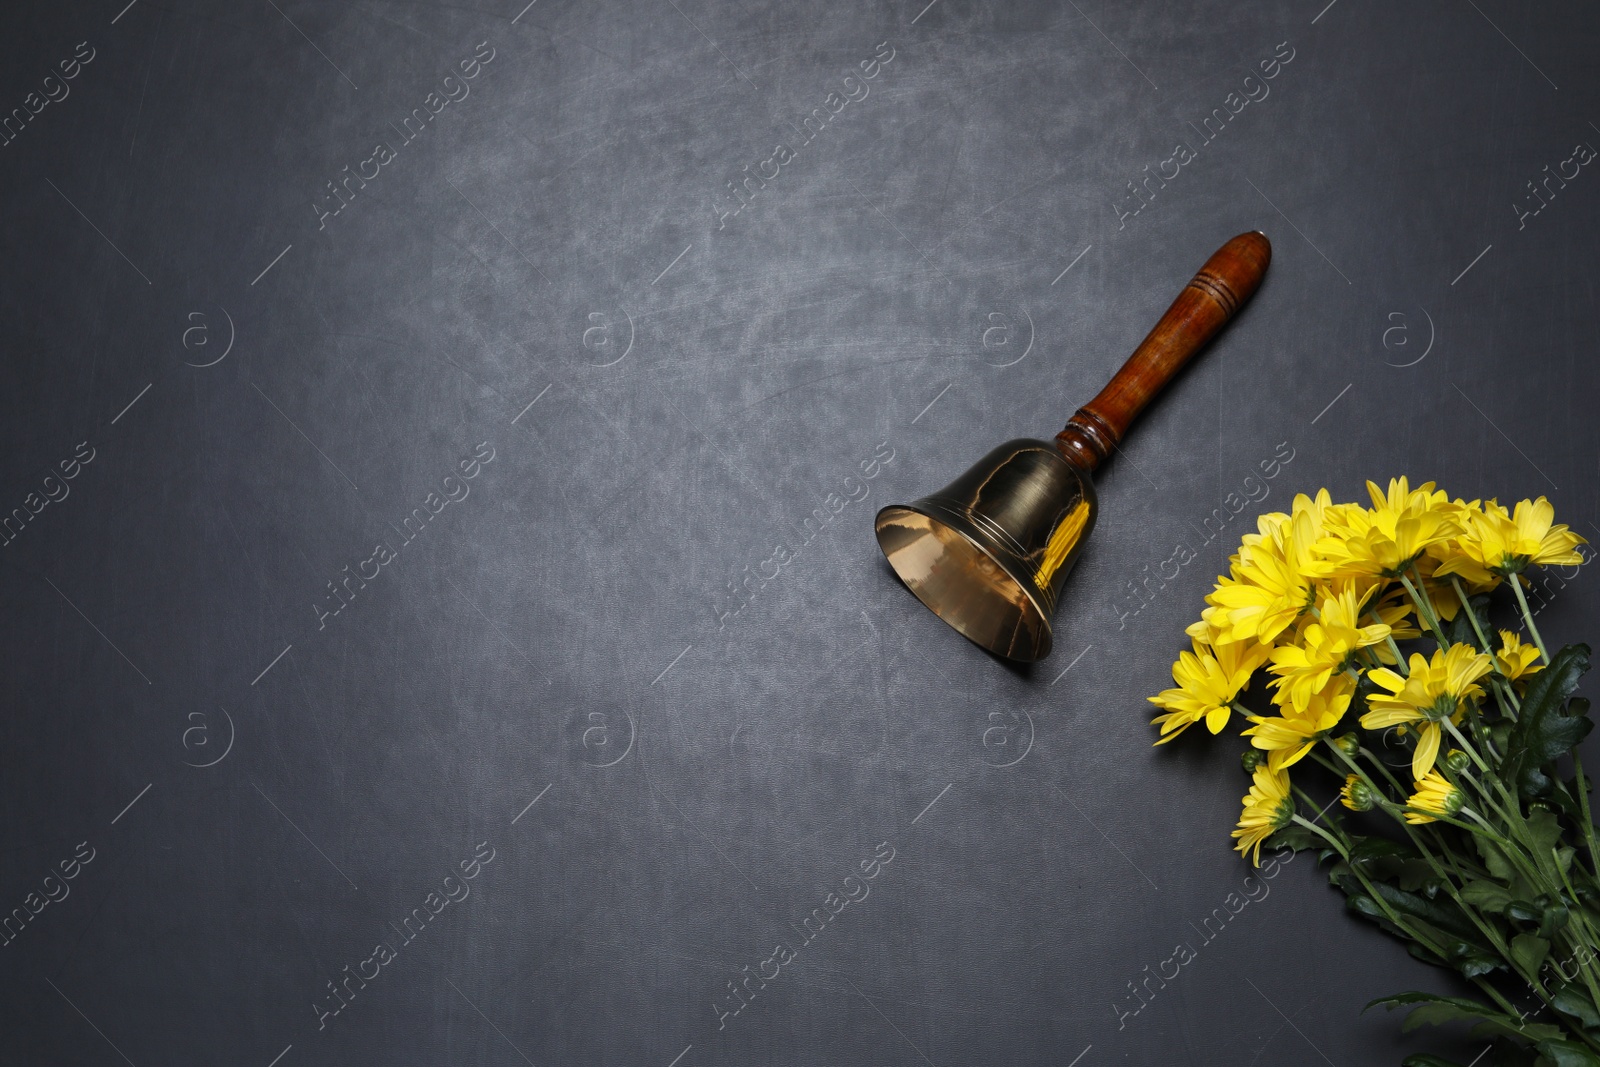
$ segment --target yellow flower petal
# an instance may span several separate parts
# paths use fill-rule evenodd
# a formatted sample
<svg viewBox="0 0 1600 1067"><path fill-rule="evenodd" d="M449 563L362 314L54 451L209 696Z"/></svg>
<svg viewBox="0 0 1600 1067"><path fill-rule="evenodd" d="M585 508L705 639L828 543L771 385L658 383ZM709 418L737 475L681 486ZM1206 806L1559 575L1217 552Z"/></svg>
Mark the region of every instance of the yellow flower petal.
<svg viewBox="0 0 1600 1067"><path fill-rule="evenodd" d="M1418 780L1425 778L1436 762L1442 731L1437 723L1428 722L1422 725L1412 765L1413 777Z"/></svg>

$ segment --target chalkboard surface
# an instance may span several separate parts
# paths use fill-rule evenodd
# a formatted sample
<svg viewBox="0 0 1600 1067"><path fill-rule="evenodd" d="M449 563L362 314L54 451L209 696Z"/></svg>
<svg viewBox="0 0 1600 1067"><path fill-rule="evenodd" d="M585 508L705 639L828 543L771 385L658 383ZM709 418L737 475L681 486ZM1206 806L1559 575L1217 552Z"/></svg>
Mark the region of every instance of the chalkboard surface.
<svg viewBox="0 0 1600 1067"><path fill-rule="evenodd" d="M1402 472L1468 498L1548 495L1574 529L1597 538L1595 369L1599 17L1578 2L1082 3L416 0L39 0L7 6L0 38L0 471L2 707L0 719L0 1060L7 1064L478 1065L1374 1064L1429 1048L1470 1060L1477 1046L1359 1009L1391 991L1457 987L1344 909L1307 854L1255 881L1227 846L1242 791L1236 738L1151 748L1150 707L1204 593L1254 514L1326 484L1342 500ZM1230 235L1258 227L1274 241L1274 265L1255 300L1147 414L1098 479L1101 522L1065 593L1050 659L1017 669L966 643L900 587L872 541L873 512L938 488L1001 440L1050 434L1108 378L1203 259ZM1576 567L1540 587L1541 630L1559 640L1595 639L1596 577ZM1175 979L1149 982L1182 943L1193 951Z"/></svg>

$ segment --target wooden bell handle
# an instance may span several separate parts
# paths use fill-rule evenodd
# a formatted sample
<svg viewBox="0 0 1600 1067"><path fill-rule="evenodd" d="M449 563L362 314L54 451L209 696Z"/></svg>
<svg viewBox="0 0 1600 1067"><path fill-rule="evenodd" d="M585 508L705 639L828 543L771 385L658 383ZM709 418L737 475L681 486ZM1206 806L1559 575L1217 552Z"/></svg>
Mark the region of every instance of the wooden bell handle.
<svg viewBox="0 0 1600 1067"><path fill-rule="evenodd" d="M1232 238L1209 258L1114 377L1094 399L1078 410L1056 437L1057 447L1068 460L1086 471L1093 471L1121 442L1131 424L1153 397L1191 360L1256 292L1271 260L1271 244L1265 235L1256 230Z"/></svg>

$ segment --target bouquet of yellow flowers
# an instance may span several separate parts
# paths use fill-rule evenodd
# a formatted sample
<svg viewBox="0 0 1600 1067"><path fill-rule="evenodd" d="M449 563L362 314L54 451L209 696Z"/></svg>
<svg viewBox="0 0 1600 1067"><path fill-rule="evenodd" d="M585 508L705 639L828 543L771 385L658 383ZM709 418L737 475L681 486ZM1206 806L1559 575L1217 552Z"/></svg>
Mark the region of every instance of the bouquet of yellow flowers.
<svg viewBox="0 0 1600 1067"><path fill-rule="evenodd" d="M1589 664L1589 646L1569 645L1550 655L1529 606L1522 573L1532 566L1578 565L1583 538L1557 523L1548 500L1520 501L1511 512L1496 502L1451 500L1430 481L1414 489L1401 477L1383 490L1369 481L1371 504L1333 503L1327 490L1295 497L1290 513L1263 514L1231 558L1173 671L1175 686L1152 698L1162 745L1200 721L1216 735L1239 713L1251 745L1242 759L1252 781L1234 837L1237 850L1259 865L1260 848L1317 848L1351 910L1407 942L1413 956L1460 973L1483 999L1409 992L1371 1002L1412 1008L1405 1027L1466 1020L1493 1046L1485 1067L1600 1067L1600 856L1578 744L1591 729L1587 700L1572 695ZM1491 593L1509 585L1530 643L1507 628L1491 639ZM1343 784L1335 798L1321 805L1290 779L1318 765ZM1241 705L1240 696L1263 667L1270 676L1271 710L1258 713ZM1408 1057L1404 1067L1452 1067L1451 1061L1427 1054ZM1429 655L1408 646L1429 641Z"/></svg>

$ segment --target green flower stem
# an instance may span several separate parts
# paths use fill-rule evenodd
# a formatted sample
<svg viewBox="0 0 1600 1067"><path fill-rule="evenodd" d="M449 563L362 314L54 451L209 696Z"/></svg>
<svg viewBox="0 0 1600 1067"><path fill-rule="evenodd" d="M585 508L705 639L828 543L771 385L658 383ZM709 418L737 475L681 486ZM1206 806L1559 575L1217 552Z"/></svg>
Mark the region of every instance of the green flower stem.
<svg viewBox="0 0 1600 1067"><path fill-rule="evenodd" d="M1407 790L1395 776L1388 766L1384 763L1369 749L1362 747L1359 753L1368 759L1390 783L1401 797L1407 795Z"/></svg>
<svg viewBox="0 0 1600 1067"><path fill-rule="evenodd" d="M1534 641L1546 663L1551 661L1544 642L1534 622L1531 610L1521 584L1520 574L1511 574L1509 580L1518 602L1524 620Z"/></svg>
<svg viewBox="0 0 1600 1067"><path fill-rule="evenodd" d="M1359 754L1375 767L1393 787L1400 797L1406 797L1408 792L1388 767L1369 749L1362 747ZM1405 822L1402 816L1406 808L1404 804L1396 804L1392 810L1386 809L1399 825L1415 838L1430 831L1425 830L1427 824L1416 825ZM1449 858L1452 865L1460 870L1463 861L1456 857L1442 837L1439 841L1439 847ZM1488 873L1483 867L1470 859L1465 863L1472 868L1474 877L1486 877ZM1474 831L1473 827L1455 823L1470 831ZM1463 876L1462 881L1468 880Z"/></svg>
<svg viewBox="0 0 1600 1067"><path fill-rule="evenodd" d="M1491 782L1502 798L1503 803L1494 806L1495 812L1511 839L1503 838L1498 842L1511 861L1521 868L1531 884L1544 886L1559 892L1559 870L1548 871L1543 870L1542 855L1530 843L1533 839L1517 797L1498 777L1492 777ZM1475 813L1470 813L1487 828L1488 824Z"/></svg>
<svg viewBox="0 0 1600 1067"><path fill-rule="evenodd" d="M1492 985L1479 977L1471 980L1509 1015L1521 1019L1524 1015L1507 1001ZM1569 1033L1575 1033L1579 1038L1600 1053L1600 1044L1578 1029L1569 1025L1562 1019L1560 1027ZM1540 994L1547 1008L1551 1008L1548 994Z"/></svg>
<svg viewBox="0 0 1600 1067"><path fill-rule="evenodd" d="M1411 927L1389 904L1363 872L1354 865L1349 865L1351 871L1366 891L1367 895L1378 907L1393 926L1403 934L1432 953L1442 961L1448 958L1443 951L1419 931ZM1325 840L1349 864L1349 848L1332 834L1296 813L1291 820ZM1473 978L1473 982L1508 1015L1517 1016L1521 1015L1498 990L1481 978ZM1548 1003L1548 995L1541 994L1542 998Z"/></svg>
<svg viewBox="0 0 1600 1067"><path fill-rule="evenodd" d="M1471 725L1470 733L1482 747L1485 753L1495 767L1500 766L1503 756L1495 747L1488 726L1481 709L1476 702L1470 700L1467 704Z"/></svg>
<svg viewBox="0 0 1600 1067"><path fill-rule="evenodd" d="M1505 842L1502 847L1508 859L1517 866L1530 885L1562 899L1564 889L1572 902L1569 912L1571 928L1565 938L1573 955L1581 947L1597 944L1594 926L1561 867L1558 853L1552 848L1547 858L1526 845L1514 850ZM1580 967L1580 973L1594 1003L1600 1007L1600 962L1589 958ZM1521 842L1526 835L1526 826L1518 814L1516 818L1502 816ZM1535 978L1530 978L1530 985L1548 1005L1551 999ZM1577 1028L1567 1027L1599 1051L1600 1044ZM1465 813L1482 823L1481 815L1464 808Z"/></svg>
<svg viewBox="0 0 1600 1067"><path fill-rule="evenodd" d="M1489 679L1495 695L1499 702L1504 715L1510 721L1515 722L1519 717L1521 707L1520 700L1511 681L1502 674L1498 657L1494 653L1489 652L1493 666Z"/></svg>
<svg viewBox="0 0 1600 1067"><path fill-rule="evenodd" d="M1581 1028L1568 1022L1557 1014L1561 1027L1570 1034L1574 1034L1597 1053L1600 1053L1600 1041Z"/></svg>
<svg viewBox="0 0 1600 1067"><path fill-rule="evenodd" d="M1323 828L1297 814L1290 816L1294 823L1298 824L1316 834L1324 840L1348 863L1349 853L1348 847ZM1301 793L1301 798L1311 805L1310 799ZM1378 903L1388 911L1387 907L1380 899ZM1296 788L1297 793L1301 792Z"/></svg>
<svg viewBox="0 0 1600 1067"><path fill-rule="evenodd" d="M1392 809L1398 810L1398 806L1358 764L1330 740L1325 738L1324 743L1348 767L1348 772L1352 773L1364 783L1372 793L1376 802L1388 813L1393 814ZM1346 774L1320 753L1313 752L1311 757L1335 775ZM1390 781L1399 789L1399 785L1391 777Z"/></svg>
<svg viewBox="0 0 1600 1067"><path fill-rule="evenodd" d="M1343 773L1332 762L1318 752L1314 750L1307 754L1315 761L1328 770L1336 775ZM1324 738L1323 741L1328 747L1341 755L1344 755L1338 749L1329 739Z"/></svg>
<svg viewBox="0 0 1600 1067"><path fill-rule="evenodd" d="M1448 647L1450 643L1444 634L1437 615L1429 598L1424 590L1420 591L1405 574L1400 574L1399 579L1410 594L1426 624L1431 631L1441 649Z"/></svg>
<svg viewBox="0 0 1600 1067"><path fill-rule="evenodd" d="M1499 661L1495 654L1495 647L1488 639L1456 575L1451 574L1452 586L1466 613L1479 640L1481 649L1490 655L1494 671L1492 682L1509 719L1516 721L1520 708L1520 701L1508 679L1502 672Z"/></svg>
<svg viewBox="0 0 1600 1067"><path fill-rule="evenodd" d="M1391 816L1398 808L1394 801L1384 793L1380 787L1330 741L1324 738L1324 743L1338 755L1371 792L1376 805ZM1320 753L1314 751L1309 754L1312 759L1337 777L1347 773Z"/></svg>
<svg viewBox="0 0 1600 1067"><path fill-rule="evenodd" d="M1592 946L1597 943L1595 932L1581 902L1574 891L1570 881L1562 870L1556 850L1551 848L1551 858L1555 871L1572 902L1572 906L1569 911L1569 921L1581 926L1585 932L1585 945ZM1589 989L1593 1003L1600 1008L1600 983L1595 978L1596 962L1592 957L1585 961L1582 971L1585 982Z"/></svg>
<svg viewBox="0 0 1600 1067"><path fill-rule="evenodd" d="M1497 777L1491 777L1491 783L1496 787L1499 797L1498 803L1494 795L1474 780L1469 779L1485 800L1496 812L1508 821L1513 821L1503 805L1509 804L1514 811L1516 807L1516 800L1507 791ZM1492 775L1494 770L1482 757L1475 746L1470 743L1451 719L1447 717L1440 720L1444 728L1462 747L1483 774ZM1498 761L1498 756L1485 732L1483 744ZM1475 705L1469 704L1476 718L1478 711Z"/></svg>
<svg viewBox="0 0 1600 1067"><path fill-rule="evenodd" d="M1520 714L1520 699L1516 694L1510 681L1498 676L1491 676L1491 681L1505 717L1512 722L1516 722Z"/></svg>
<svg viewBox="0 0 1600 1067"><path fill-rule="evenodd" d="M1452 587L1469 619L1483 651L1492 653L1493 647L1487 638L1456 575L1452 574L1450 578Z"/></svg>
<svg viewBox="0 0 1600 1067"><path fill-rule="evenodd" d="M1539 855L1524 843L1528 837L1525 823L1518 816L1514 817L1504 812L1497 813L1506 823L1511 834L1515 835L1516 840L1506 837L1496 830L1479 814L1470 808L1463 808L1461 813L1476 821L1481 829L1475 831L1495 842L1499 846L1506 857L1533 886L1544 887L1560 890L1548 873L1542 869Z"/></svg>
<svg viewBox="0 0 1600 1067"><path fill-rule="evenodd" d="M1480 770L1487 777L1487 785L1468 775L1462 775L1483 801L1484 805L1508 825L1517 825L1519 821L1513 816L1517 810L1515 797L1511 796L1502 783L1489 766L1449 719L1443 719L1443 725L1477 764ZM1455 776L1446 767L1443 772L1452 784L1456 784ZM1489 786L1495 787L1492 792Z"/></svg>
<svg viewBox="0 0 1600 1067"><path fill-rule="evenodd" d="M1506 826L1515 828L1524 825L1515 817L1516 803L1496 777L1486 775L1487 783L1481 781L1464 771L1458 776L1445 768L1444 774L1451 783L1459 788L1458 777L1465 780L1472 790L1483 802L1481 806L1492 814ZM1519 843L1505 837L1499 841L1503 848L1514 848ZM1525 869L1531 871L1538 866L1529 855L1531 866L1527 863L1521 864ZM1515 860L1519 857L1512 854L1511 859ZM1490 826L1485 820L1484 826Z"/></svg>
<svg viewBox="0 0 1600 1067"><path fill-rule="evenodd" d="M1462 748L1477 765L1482 772L1488 773L1490 769L1489 765L1481 756L1474 745L1469 742L1450 719L1447 717L1440 720L1443 726L1462 747Z"/></svg>
<svg viewBox="0 0 1600 1067"><path fill-rule="evenodd" d="M1441 960L1448 959L1442 951L1418 930L1411 927L1388 903L1360 868L1350 862L1350 848L1340 835L1325 829L1296 813L1291 816L1292 821L1322 838L1337 852L1366 891L1368 898L1374 902L1391 924L1405 936L1428 950ZM1492 985L1481 978L1473 978L1473 983L1498 1006L1510 1016L1520 1017L1521 1013ZM1511 961L1509 947L1503 944L1497 933L1485 927L1474 910L1457 901L1507 960ZM1530 985L1548 1006L1551 997L1535 975L1528 976ZM1295 792L1310 805L1314 802L1296 787ZM1581 1033L1583 1039L1600 1051L1600 1045ZM1446 879L1454 895L1454 885ZM1465 824L1456 823L1470 830Z"/></svg>
<svg viewBox="0 0 1600 1067"><path fill-rule="evenodd" d="M1307 807L1318 811L1318 806L1314 800L1302 790L1298 787L1291 785L1291 789ZM1335 832L1339 834L1342 840L1342 832L1336 830ZM1341 854L1348 860L1348 855L1342 852ZM1332 807L1331 803L1328 807ZM1320 810L1325 811L1326 808ZM1321 817L1320 813L1317 817Z"/></svg>
<svg viewBox="0 0 1600 1067"><path fill-rule="evenodd" d="M1451 825L1490 840L1507 853L1512 862L1517 862L1525 858L1515 844L1501 835L1469 807L1464 807L1460 813L1477 820L1476 824L1434 811L1413 807L1408 804L1402 807L1402 811L1425 816L1433 820ZM1526 863L1519 863L1525 873L1532 873Z"/></svg>
<svg viewBox="0 0 1600 1067"><path fill-rule="evenodd" d="M1457 855L1446 842L1439 847L1443 860L1448 863L1460 885L1465 885L1468 881L1490 878L1489 872L1477 863ZM1413 839L1418 841L1418 847L1426 853L1426 846L1422 843L1421 834L1415 832L1426 828L1426 824L1422 826L1413 826L1396 819L1412 833Z"/></svg>
<svg viewBox="0 0 1600 1067"><path fill-rule="evenodd" d="M1584 839L1590 854L1590 866L1596 882L1600 885L1600 849L1596 846L1595 828L1592 820L1588 796L1588 785L1577 749L1573 748L1572 755L1575 772L1574 785L1576 790L1582 818Z"/></svg>
<svg viewBox="0 0 1600 1067"><path fill-rule="evenodd" d="M1386 638L1388 646L1396 660L1395 670L1403 677L1409 677L1409 666L1405 656L1401 652L1398 645L1392 635Z"/></svg>
<svg viewBox="0 0 1600 1067"><path fill-rule="evenodd" d="M1470 807L1464 807L1460 812L1478 823L1477 827L1468 827L1482 836L1487 837L1506 851L1508 859L1522 868L1522 873L1535 883L1540 880L1537 862L1532 860L1525 849L1499 832L1481 815ZM1503 818L1504 812L1495 812Z"/></svg>
<svg viewBox="0 0 1600 1067"><path fill-rule="evenodd" d="M1462 869L1453 851L1446 844L1440 850L1451 865L1455 880L1451 876L1451 872L1444 869L1439 860L1423 839L1422 827L1405 822L1401 813L1401 807L1388 799L1377 785L1356 762L1330 741L1329 746L1355 775L1366 784L1385 813L1390 815L1404 831L1434 872L1449 889L1456 901L1486 936L1500 948L1503 954L1508 954L1507 948L1499 942L1498 931L1486 926L1474 910L1458 897L1457 884L1463 884L1470 879ZM1313 753L1313 757L1337 775L1338 769L1319 754ZM1475 877L1488 875L1486 871L1474 864Z"/></svg>

